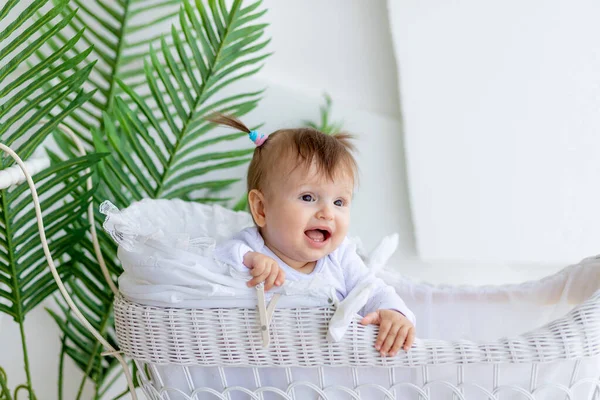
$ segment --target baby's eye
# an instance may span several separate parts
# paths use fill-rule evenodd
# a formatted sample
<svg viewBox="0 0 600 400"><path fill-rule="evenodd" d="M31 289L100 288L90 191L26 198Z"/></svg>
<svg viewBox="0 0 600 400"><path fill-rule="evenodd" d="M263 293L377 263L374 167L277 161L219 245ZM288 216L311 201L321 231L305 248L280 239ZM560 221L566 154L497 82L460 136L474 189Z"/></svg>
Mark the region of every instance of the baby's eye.
<svg viewBox="0 0 600 400"><path fill-rule="evenodd" d="M308 194L305 194L301 196L301 198L303 201L310 202L314 201L314 197L312 195Z"/></svg>
<svg viewBox="0 0 600 400"><path fill-rule="evenodd" d="M335 201L334 200L334 205L338 206L339 207L343 206L344 205L344 201L340 199L339 199Z"/></svg>

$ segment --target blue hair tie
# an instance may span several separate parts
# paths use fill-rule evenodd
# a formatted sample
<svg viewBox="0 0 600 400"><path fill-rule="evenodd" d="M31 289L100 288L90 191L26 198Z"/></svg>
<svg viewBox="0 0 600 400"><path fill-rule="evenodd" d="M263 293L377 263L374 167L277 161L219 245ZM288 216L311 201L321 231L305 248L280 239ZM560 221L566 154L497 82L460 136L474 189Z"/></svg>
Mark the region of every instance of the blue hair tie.
<svg viewBox="0 0 600 400"><path fill-rule="evenodd" d="M248 134L250 139L254 142L257 147L261 146L266 140L267 136L260 134L255 130L251 130Z"/></svg>

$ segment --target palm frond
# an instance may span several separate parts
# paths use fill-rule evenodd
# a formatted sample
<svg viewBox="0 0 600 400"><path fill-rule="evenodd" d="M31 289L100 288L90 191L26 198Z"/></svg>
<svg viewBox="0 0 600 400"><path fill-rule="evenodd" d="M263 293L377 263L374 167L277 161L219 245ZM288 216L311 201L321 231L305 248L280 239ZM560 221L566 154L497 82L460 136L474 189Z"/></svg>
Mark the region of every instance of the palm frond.
<svg viewBox="0 0 600 400"><path fill-rule="evenodd" d="M72 278L68 283L68 290L73 300L93 327L104 336L111 345L117 348L112 305L114 297L98 266L90 236L87 233L85 238L68 252L72 262ZM72 359L84 374L79 389L77 400L83 392L83 386L87 383L91 383L94 388L95 398L102 398L103 394L114 384L117 376L122 373L117 359L112 356L101 356L104 349L71 314L66 305L58 301L61 312L57 313L48 310L56 322L63 335L63 345L61 349L61 356L65 355ZM114 280L122 273L121 267L116 263L117 257L117 248L111 237L103 230L97 231L102 254L110 273ZM98 190L94 195L95 204L107 198L108 194ZM99 227L105 217L96 211L95 216L96 223ZM78 225L84 226L87 221L80 221Z"/></svg>
<svg viewBox="0 0 600 400"><path fill-rule="evenodd" d="M68 286L71 297L86 318L96 330L102 334L112 346L117 347L112 310L113 296L98 268L96 260L90 257L89 253L93 249L74 249L70 252L73 262L73 277L70 281ZM96 395L106 386L108 377L119 365L117 359L112 356L100 356L104 350L102 346L70 312L67 306L60 301L57 301L61 310L59 314L48 310L61 330L64 337L61 353L68 355L85 375L80 385L80 394L88 376L93 384ZM90 241L82 241L83 246ZM113 272L114 268L109 267Z"/></svg>
<svg viewBox="0 0 600 400"><path fill-rule="evenodd" d="M71 297L86 318L97 331L106 338L109 343L116 347L116 340L113 325L112 305L114 297L99 268L90 235L87 231L81 241L68 251L72 273L71 279L66 284ZM115 381L115 377L122 372L116 359L112 356L101 356L104 349L71 314L67 306L58 300L59 312L48 310L62 332L61 358L70 357L84 374L80 384L77 399L82 395L84 384L91 383L94 387L95 398L102 398L102 393L106 392ZM98 229L97 233L101 251L113 281L122 272L121 267L117 264L116 245L105 231ZM65 135L54 135L64 157L76 157L73 142ZM101 185L94 194L93 204L98 204L109 196L106 191L106 187ZM86 216L72 224L72 229L78 230L87 226L88 222ZM96 226L101 226L105 217L96 210L94 215ZM51 153L51 159L55 160L61 157ZM64 370L62 366L58 374L63 375Z"/></svg>
<svg viewBox="0 0 600 400"><path fill-rule="evenodd" d="M172 27L171 38L174 48L170 47L165 39L161 40L160 51L151 47L149 57L144 62L144 70L150 93L146 96L119 79L117 82L124 93L115 100L115 108L103 118L105 142L101 142L102 134L97 137L98 150L111 152L99 171L104 179L114 178L110 182L117 182L109 191L117 197L124 192L130 196L120 200L139 199L144 197L159 198L183 197L193 200L199 199L218 200L207 194L228 187L240 179L223 178L224 170L248 163L252 151L249 147L236 150L224 149L218 146L246 135L242 133L213 136L207 135L215 127L204 118L214 111L243 115L255 108L263 91L221 95L226 87L257 72L270 54L263 52L270 40L262 40L266 24L256 23L265 12L259 11L260 1L243 8L241 0L236 0L229 9L213 1L196 0L194 5L186 0L179 13L180 30ZM219 179L205 181L209 175L218 175Z"/></svg>
<svg viewBox="0 0 600 400"><path fill-rule="evenodd" d="M48 0L36 0L10 21L5 30L0 33L0 62L0 96L3 100L0 110L0 140L11 147L24 159L28 158L53 129L70 113L91 97L91 93L80 90L93 65L85 63L83 57L75 57L61 62L55 57L40 61L33 70L24 67L33 58L33 54L62 32L74 14L62 15L68 3L64 1L58 3L46 13L42 19L32 21L31 16L47 4ZM10 315L20 324L27 313L55 290L52 279L45 267L45 261L34 220L33 209L26 185L22 185L15 188L0 190L0 238L0 311ZM74 187L64 184L71 174L76 174L97 162L100 156L90 156L55 165L35 176L38 184L41 206L45 213L45 220L51 251L54 257L61 255L76 237L67 235L64 230L70 220L91 197L91 193L77 193ZM56 208L58 195L73 199L70 209L74 214L65 213ZM4 21L17 4L17 0L9 0L0 11L0 18ZM74 47L82 32L78 32L65 45L65 51ZM74 97L62 110L56 106L70 96ZM3 167L13 164L12 158L2 157ZM56 84L58 74L66 75L63 80ZM45 85L53 85L49 90L40 90ZM59 267L60 271L66 272L65 268ZM51 27L44 31L43 26Z"/></svg>
<svg viewBox="0 0 600 400"><path fill-rule="evenodd" d="M27 159L58 125L93 96L94 92L82 89L94 64L85 60L91 49L85 47L74 50L82 37L82 30L68 32L68 25L75 17L75 13L68 11L68 0L57 1L53 8L48 0L35 0L19 11L18 0L7 0L0 11L0 23L4 28L0 36L0 141L9 146L23 159ZM20 325L27 383L18 385L16 391L27 390L30 398L36 398L31 383L23 324L26 314L57 289L47 268L33 213L33 206L26 184L0 190L0 312L8 314ZM46 225L46 233L52 257L56 260L81 238L81 233L67 229L72 220L85 210L93 193L81 186L82 181L74 178L97 162L101 156L95 155L57 164L33 177L38 182L38 191ZM55 54L39 59L37 55L59 37L64 37L65 41ZM57 266L59 275L66 277L71 273L67 264ZM1 157L0 168L6 168L14 163L12 157ZM9 397L6 381L2 376L2 393ZM68 206L61 208L63 199L69 200Z"/></svg>
<svg viewBox="0 0 600 400"><path fill-rule="evenodd" d="M4 285L0 286L0 297L3 301L0 305L0 311L12 316L16 322L22 323L27 313L56 290L53 278L48 269L39 237L29 193L19 194L23 188L0 190L0 235L2 239L0 247L0 280ZM85 189L85 179L73 179L84 171L98 162L103 155L93 154L57 164L34 176L36 182L41 208L46 211L44 217L47 240L53 259L61 258L83 235L84 229L72 230L69 227L86 209L94 191ZM59 265L58 270L63 278L71 273L66 265ZM56 199L66 200L64 206Z"/></svg>
<svg viewBox="0 0 600 400"><path fill-rule="evenodd" d="M97 61L86 83L86 87L95 91L93 98L80 109L71 115L65 122L78 136L91 145L92 141L90 131L92 127L100 128L102 121L102 113L111 109L116 96L120 91L115 79L120 79L132 85L137 84L144 86L143 71L139 70L140 62L148 53L149 45L160 43L162 32L167 32L177 13L181 0L158 0L150 2L144 2L129 0L109 2L102 0L73 0L62 9L63 15L73 15L66 25L71 32L82 31L80 44L67 51L63 51L58 57L65 61L77 55L83 46L91 46L92 50L84 56L87 61ZM68 41L67 35L59 35L52 39L46 49L40 49L36 54L39 59L44 59L58 54ZM60 106L67 106L64 101ZM57 3L63 0L52 0Z"/></svg>
<svg viewBox="0 0 600 400"><path fill-rule="evenodd" d="M29 18L47 4L48 0L35 0L17 16L8 21L7 26L0 34L0 100L0 140L5 144L10 146L24 159L28 158L36 148L59 123L92 97L93 93L81 89L94 65L85 61L85 55L89 54L90 49L82 48L80 53L60 60L60 54L71 53L83 35L81 31L74 32L55 55L40 60L36 58L35 53L46 47L59 36L66 35L67 26L74 18L76 14L66 12L69 3L65 0L58 2L39 19ZM18 0L9 0L0 11L0 18L10 18L10 12L17 4ZM2 167L13 164L12 158L3 158Z"/></svg>
<svg viewBox="0 0 600 400"><path fill-rule="evenodd" d="M242 9L241 1L235 1L229 10L221 3L210 0L207 5L198 0L194 5L186 1L178 14L178 21L183 27L172 26L170 37L142 40L137 44L149 46L150 51L142 66L116 74L107 69L106 77L114 76L114 82L121 91L109 107L99 104L89 109L91 139L97 152L110 153L98 166L99 187L93 198L98 203L108 198L119 207L126 207L133 201L148 197L180 197L192 201L225 202L231 199L218 197L218 190L235 183L238 179L221 176L213 180L211 176L247 162L251 151L247 149L228 150L218 147L245 135L240 133L211 136L212 125L205 122L204 117L215 110L243 115L255 107L263 91L220 95L222 89L256 72L267 55L262 52L268 41L260 41L266 25L255 22L265 12L257 11L260 2ZM87 235L73 250L73 277L70 284L70 292L89 320L111 342L115 342L112 327L112 295L99 272L90 240ZM64 335L64 351L94 384L97 396L110 384L109 377L116 361L110 357L104 358L99 354L103 351L65 310L52 314ZM122 272L116 261L116 246L108 235L99 229L100 246L114 278ZM69 150L71 144L64 137L59 147ZM103 216L96 214L96 225L101 226ZM141 52L134 58L141 58Z"/></svg>

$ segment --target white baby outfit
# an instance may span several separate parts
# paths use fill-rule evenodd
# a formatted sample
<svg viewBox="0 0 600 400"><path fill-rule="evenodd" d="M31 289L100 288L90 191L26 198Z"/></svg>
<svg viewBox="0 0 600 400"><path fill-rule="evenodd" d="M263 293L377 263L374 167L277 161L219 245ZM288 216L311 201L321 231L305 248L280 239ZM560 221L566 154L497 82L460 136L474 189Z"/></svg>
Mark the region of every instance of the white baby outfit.
<svg viewBox="0 0 600 400"><path fill-rule="evenodd" d="M363 316L371 312L381 309L390 309L399 311L404 315L414 324L416 323L415 316L398 295L393 287L388 285L381 279L374 276L356 252L356 245L346 238L338 248L327 256L318 260L312 273L306 274L297 271L289 266L278 257L266 246L262 237L256 227L250 227L241 231L230 240L218 244L215 249L214 256L219 262L229 265L241 273L248 274L248 269L243 263L243 257L247 252L252 251L264 254L276 260L286 275L286 284L296 281L309 280L325 282L333 287L339 301L345 299L354 288L371 286L370 296L359 312Z"/></svg>

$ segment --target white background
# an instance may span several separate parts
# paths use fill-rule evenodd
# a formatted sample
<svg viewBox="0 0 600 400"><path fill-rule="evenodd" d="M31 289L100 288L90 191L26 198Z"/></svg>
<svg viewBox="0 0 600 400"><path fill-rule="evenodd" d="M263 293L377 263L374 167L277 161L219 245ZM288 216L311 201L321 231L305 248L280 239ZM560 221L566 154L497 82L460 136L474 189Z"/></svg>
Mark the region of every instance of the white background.
<svg viewBox="0 0 600 400"><path fill-rule="evenodd" d="M389 1L393 35L397 50L411 198L419 255L425 258L516 261L521 262L574 262L585 256L597 254L600 248L600 191L597 179L600 168L600 65L599 26L600 3L591 0L561 1L481 1L480 0Z"/></svg>

